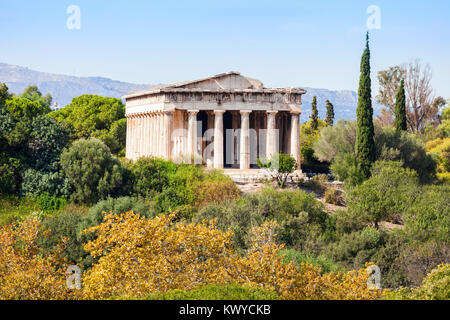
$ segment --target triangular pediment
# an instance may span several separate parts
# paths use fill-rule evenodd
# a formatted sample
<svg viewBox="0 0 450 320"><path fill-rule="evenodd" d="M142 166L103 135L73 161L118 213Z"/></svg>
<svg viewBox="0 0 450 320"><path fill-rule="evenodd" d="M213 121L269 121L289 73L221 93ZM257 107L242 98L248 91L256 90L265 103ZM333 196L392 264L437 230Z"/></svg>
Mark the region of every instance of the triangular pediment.
<svg viewBox="0 0 450 320"><path fill-rule="evenodd" d="M183 82L170 85L166 86L166 88L176 88L195 89L217 90L224 89L222 90L239 89L262 89L264 85L260 81L242 76L239 72L229 72L210 77L197 80Z"/></svg>

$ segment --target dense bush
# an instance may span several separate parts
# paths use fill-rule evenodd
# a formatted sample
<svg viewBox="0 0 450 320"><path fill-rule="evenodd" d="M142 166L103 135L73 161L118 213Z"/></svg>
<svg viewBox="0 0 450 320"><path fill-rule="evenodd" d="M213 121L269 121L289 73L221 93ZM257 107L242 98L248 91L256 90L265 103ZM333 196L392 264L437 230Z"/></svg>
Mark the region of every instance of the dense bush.
<svg viewBox="0 0 450 320"><path fill-rule="evenodd" d="M397 133L393 128L387 127L382 128L376 125L375 130L376 160L395 161L401 161L404 167L415 170L419 175L421 182L429 182L435 177L436 164L432 156L427 154L425 146L422 141L412 134L405 132ZM341 121L333 127L327 127L322 130L320 138L314 145L315 154L319 160L332 163L331 168L333 174L343 181L349 179L355 181L359 180L359 169L354 157L354 148L356 133L356 126L355 122Z"/></svg>
<svg viewBox="0 0 450 320"><path fill-rule="evenodd" d="M443 139L439 139L427 142L426 147L427 147L427 151L433 155L437 158L438 164L437 175L439 180L446 182L450 182L450 138Z"/></svg>
<svg viewBox="0 0 450 320"><path fill-rule="evenodd" d="M315 157L314 152L313 145L320 137L319 133L326 125L326 123L318 118L318 126L316 130L314 130L311 120L305 123L300 125L300 133L301 137L300 146L300 151L303 164L310 165L318 164L317 158Z"/></svg>
<svg viewBox="0 0 450 320"><path fill-rule="evenodd" d="M380 290L371 290L367 287L368 273L366 268L341 274L321 274L319 269L309 264L302 264L299 268L294 262L284 263L279 254L281 247L273 243L275 223L270 222L251 229L252 243L247 255L242 258L230 247L232 233L220 231L212 225L203 222L199 224L188 224L184 222L174 222L173 215L168 216L162 215L152 220L130 213L119 215L108 215L100 226L87 230L87 232L96 232L98 237L83 247L99 260L83 277L83 297L89 299L98 299L119 296L145 297L150 294L163 293L173 290L189 291L205 285L234 283L264 290L273 291L282 299L335 299L378 299L385 293ZM138 230L140 237L134 236Z"/></svg>
<svg viewBox="0 0 450 320"><path fill-rule="evenodd" d="M347 201L350 211L357 215L363 216L367 222L372 222L377 229L379 221L389 220L398 221L401 216L410 205L412 201L417 194L418 188L418 177L415 171L408 169L404 169L399 162L393 162L379 161L372 166L372 177L367 180L360 185L353 188L348 192Z"/></svg>
<svg viewBox="0 0 450 320"><path fill-rule="evenodd" d="M450 240L448 235L450 234L450 207L448 203L450 196L450 185L444 185L442 186L426 186L422 187L418 190L414 200L410 199L409 205L407 207L403 216L405 223L407 235L406 237L412 240L423 241L431 239L448 243Z"/></svg>
<svg viewBox="0 0 450 320"><path fill-rule="evenodd" d="M147 218L155 217L155 212L153 212L149 206L141 202L134 198L130 197L121 197L119 198L109 198L105 200L100 201L89 209L87 216L83 220L81 230L98 225L102 222L105 215L112 213L116 214L120 214L131 211Z"/></svg>
<svg viewBox="0 0 450 320"><path fill-rule="evenodd" d="M42 210L48 213L51 213L60 210L63 206L67 204L67 200L68 199L55 196L48 193L41 193L36 199L39 205Z"/></svg>
<svg viewBox="0 0 450 320"><path fill-rule="evenodd" d="M74 142L70 148L65 150L61 156L61 165L64 173L74 191L71 196L73 200L79 203L83 203L92 204L109 196L119 196L126 192L123 186L127 184L125 173L125 169L122 165L111 153L109 149L104 143L97 139L93 138L88 140L81 139Z"/></svg>
<svg viewBox="0 0 450 320"><path fill-rule="evenodd" d="M20 188L21 180L20 172L23 167L19 159L13 158L9 158L5 159L0 154L0 193L5 194L12 194L18 192Z"/></svg>
<svg viewBox="0 0 450 320"><path fill-rule="evenodd" d="M227 200L236 199L240 197L240 192L231 179L231 178L217 171L206 171L203 167L181 164L178 165L170 161L156 158L142 158L135 162L128 165L132 174L134 192L135 196L151 199L155 202L157 212L162 213L172 212L177 210L179 217L191 218L194 211L208 203L220 203Z"/></svg>
<svg viewBox="0 0 450 320"><path fill-rule="evenodd" d="M64 125L60 124L53 119L46 115L44 116L39 116L34 119L31 125L30 137L28 143L28 150L27 155L30 160L30 166L36 170L41 170L47 172L54 172L59 170L59 164L60 156L63 150L68 144L70 140L70 134L68 130Z"/></svg>
<svg viewBox="0 0 450 320"><path fill-rule="evenodd" d="M295 246L301 249L316 241L320 241L320 236L327 228L328 216L323 210L323 205L313 197L302 191L276 191L270 188L266 188L260 194L252 195L247 195L241 200L219 205L210 205L202 209L194 216L193 220L199 222L206 218L208 220L217 219L217 227L224 231L230 229L234 235L233 239L236 248L243 250L248 248L249 239L248 234L251 227L260 225L265 221L276 220L279 224L277 233L279 241L290 246Z"/></svg>
<svg viewBox="0 0 450 320"><path fill-rule="evenodd" d="M343 192L335 188L329 188L324 194L324 198L325 202L330 204L337 205L344 205L345 203L344 199L343 198Z"/></svg>
<svg viewBox="0 0 450 320"><path fill-rule="evenodd" d="M64 241L64 248L62 254L62 256L68 260L70 264L81 264L81 266L86 267L92 263L92 258L87 258L88 254L83 250L82 243L79 236L79 226L85 216L79 212L63 212L46 218L45 218L42 224L43 228L38 240L38 245L47 252L53 252L57 250L59 244Z"/></svg>
<svg viewBox="0 0 450 320"><path fill-rule="evenodd" d="M330 166L330 170L334 177L340 181L344 181L352 186L358 185L362 183L366 178L361 169L358 163L355 155L351 153L342 153L337 155L333 161Z"/></svg>
<svg viewBox="0 0 450 320"><path fill-rule="evenodd" d="M68 179L63 177L62 173L58 172L53 172L47 173L43 171L39 171L32 169L28 169L24 171L21 192L24 196L30 196L37 197L42 194L49 193L47 194L52 194L58 197L69 197L71 193L71 187Z"/></svg>
<svg viewBox="0 0 450 320"><path fill-rule="evenodd" d="M423 281L422 285L420 287L412 289L403 287L393 291L386 295L385 299L390 300L450 300L450 264L442 264L430 272Z"/></svg>
<svg viewBox="0 0 450 320"><path fill-rule="evenodd" d="M280 251L280 255L284 257L283 258L285 263L294 262L299 266L302 264L307 263L320 268L322 274L333 272L336 273L340 271L345 271L345 269L326 256L324 255L314 256L310 254L306 254L303 252L291 249L287 249Z"/></svg>

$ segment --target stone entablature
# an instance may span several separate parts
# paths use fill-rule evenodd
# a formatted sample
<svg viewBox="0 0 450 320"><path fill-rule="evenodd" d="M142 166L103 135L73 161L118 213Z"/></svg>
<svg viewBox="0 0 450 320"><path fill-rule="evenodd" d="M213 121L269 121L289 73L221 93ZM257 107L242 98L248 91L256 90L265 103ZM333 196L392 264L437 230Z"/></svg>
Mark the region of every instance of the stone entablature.
<svg viewBox="0 0 450 320"><path fill-rule="evenodd" d="M238 130L239 137L233 151L239 154L240 169L248 169L255 155L252 149L254 136L249 138L252 130L259 133L263 132L267 142L257 138L257 143L263 143L265 147L257 146L258 156L262 151L267 155L277 152L289 152L300 162L299 141L299 117L301 113L302 95L306 93L304 89L264 88L262 82L241 76L238 72L230 72L207 78L164 86L126 95L127 139L127 158L134 159L145 156L157 156L171 159L178 158L186 159L199 158L208 165L217 168L224 168L225 153L231 150L224 150L225 130ZM212 139L208 138L207 132L213 132ZM207 151L212 154L206 156ZM274 134L277 130L282 132Z"/></svg>

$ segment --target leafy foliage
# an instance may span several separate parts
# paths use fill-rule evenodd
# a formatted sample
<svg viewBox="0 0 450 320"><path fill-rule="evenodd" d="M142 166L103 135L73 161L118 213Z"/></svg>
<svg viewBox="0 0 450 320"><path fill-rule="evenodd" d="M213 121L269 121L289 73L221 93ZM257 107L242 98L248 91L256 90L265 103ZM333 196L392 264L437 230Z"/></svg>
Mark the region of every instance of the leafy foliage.
<svg viewBox="0 0 450 320"><path fill-rule="evenodd" d="M402 168L401 163L391 162L377 162L372 169L372 177L350 191L347 200L349 208L353 213L363 216L377 228L380 221L390 219L395 221L395 216L404 212L416 195L418 183L418 176L413 170Z"/></svg>
<svg viewBox="0 0 450 320"><path fill-rule="evenodd" d="M391 292L386 295L385 299L392 300L450 300L450 264L441 264L429 273L419 288L412 289L403 287Z"/></svg>
<svg viewBox="0 0 450 320"><path fill-rule="evenodd" d="M94 137L88 140L82 139L74 142L70 148L65 150L61 156L61 164L64 174L69 180L69 182L74 191L71 197L75 202L91 204L96 202L100 199L104 199L110 196L118 196L123 193L122 184L126 184L125 177L124 168L120 162L112 155L108 147L102 142Z"/></svg>
<svg viewBox="0 0 450 320"><path fill-rule="evenodd" d="M0 299L5 300L64 300L70 298L71 295L67 292L65 282L65 276L62 269L57 270L56 266L60 263L60 259L58 255L58 250L49 255L43 256L40 248L35 244L41 229L40 222L36 219L29 219L20 224L15 224L5 225L0 227Z"/></svg>
<svg viewBox="0 0 450 320"><path fill-rule="evenodd" d="M211 284L196 288L190 291L176 290L172 290L165 293L160 293L148 296L144 299L149 300L224 300L276 300L278 295L274 292L232 284L223 285Z"/></svg>
<svg viewBox="0 0 450 320"><path fill-rule="evenodd" d="M119 152L125 147L126 123L123 119L125 114L125 107L120 99L105 97L94 95L83 95L73 99L69 105L51 114L57 121L66 123L72 130L75 138L89 138L93 137L101 140L114 152Z"/></svg>
<svg viewBox="0 0 450 320"><path fill-rule="evenodd" d="M335 126L322 128L320 138L314 145L315 154L319 160L324 161L331 162L331 172L342 181L352 180L352 184L359 183L365 179L361 179L361 170L360 165L353 150L356 139L356 123L347 121L339 121ZM390 161L402 161L404 167L414 169L419 175L421 182L429 182L434 179L436 163L432 156L428 155L424 144L412 134L405 132L398 133L392 128L375 126L376 159Z"/></svg>
<svg viewBox="0 0 450 320"><path fill-rule="evenodd" d="M252 244L247 257L240 257L231 249L231 232L223 233L210 224L187 224L180 222L173 223L173 216L160 216L151 220L129 213L118 216L108 215L104 223L87 231L98 233L98 238L86 245L85 249L98 258L98 263L85 275L83 295L87 298L104 298L121 295L139 297L158 292L164 293L170 290L191 290L197 287L214 283L221 284L232 282L238 284L275 292L283 299L378 299L383 295L382 291L368 289L366 285L369 274L363 269L358 272L321 274L319 269L305 263L299 268L292 262L286 265L278 254L281 248L272 242L275 224L269 222L252 230ZM130 230L142 236L136 238Z"/></svg>
<svg viewBox="0 0 450 320"><path fill-rule="evenodd" d="M298 165L295 159L291 155L287 154L282 154L274 153L270 159L258 159L258 165L262 168L267 169L271 173L273 177L278 183L279 187L284 188L289 177L296 169Z"/></svg>

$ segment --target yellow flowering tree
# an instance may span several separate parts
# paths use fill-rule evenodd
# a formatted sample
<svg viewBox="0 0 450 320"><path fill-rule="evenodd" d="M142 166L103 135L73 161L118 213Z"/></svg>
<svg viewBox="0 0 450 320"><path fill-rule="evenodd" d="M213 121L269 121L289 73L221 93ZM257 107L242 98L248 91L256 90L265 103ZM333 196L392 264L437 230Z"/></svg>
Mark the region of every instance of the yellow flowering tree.
<svg viewBox="0 0 450 320"><path fill-rule="evenodd" d="M344 273L332 273L321 275L321 269L305 262L299 268L292 261L288 264L283 263L283 258L279 253L284 247L274 243L276 222L267 222L260 227L256 227L252 231L253 244L247 257L236 262L232 271L233 278L240 283L268 290L277 292L281 299L304 300L366 300L379 299L385 292L381 290L374 290L368 289L367 284L370 275L366 269Z"/></svg>
<svg viewBox="0 0 450 320"><path fill-rule="evenodd" d="M98 263L83 277L84 296L91 299L106 298L113 296L127 295L137 297L157 292L164 292L174 289L189 290L201 285L220 282L226 265L226 258L234 254L231 248L231 233L224 233L205 223L197 224L187 224L183 222L174 222L175 215L162 216L152 219L147 219L131 212L120 215L106 215L102 224L84 232L95 232L98 237L94 240L86 244L84 248L94 257L99 258Z"/></svg>
<svg viewBox="0 0 450 320"><path fill-rule="evenodd" d="M427 142L426 147L428 152L436 155L438 159L438 163L437 174L439 180L450 182L450 138L446 138L444 139L438 139Z"/></svg>
<svg viewBox="0 0 450 320"><path fill-rule="evenodd" d="M0 227L0 300L57 300L73 298L75 295L67 290L65 281L66 277L62 268L58 268L63 262L59 255L59 250L49 255L45 255L36 244L37 238L41 231L41 225L37 219L31 218L19 224L13 224L5 225Z"/></svg>
<svg viewBox="0 0 450 320"><path fill-rule="evenodd" d="M365 269L342 274L329 274L321 275L320 269L308 264L297 267L294 263L284 264L279 252L284 247L274 244L276 224L272 221L252 230L253 244L247 256L241 257L231 247L232 236L231 232L222 232L216 229L213 223L204 221L199 224L188 224L183 221L175 222L175 215L162 216L149 220L131 212L120 215L107 215L102 224L84 232L97 232L97 238L85 245L85 250L100 259L84 277L84 297L92 299L108 298L112 296L126 296L141 297L154 293L163 293L174 289L189 290L212 283L222 284L233 283L274 291L283 299L378 299L384 293L380 290L371 290L366 287L369 275Z"/></svg>

